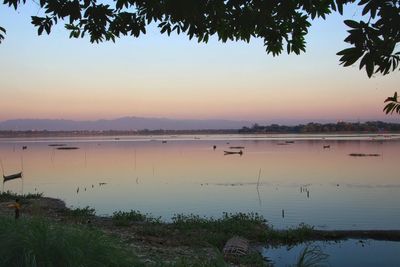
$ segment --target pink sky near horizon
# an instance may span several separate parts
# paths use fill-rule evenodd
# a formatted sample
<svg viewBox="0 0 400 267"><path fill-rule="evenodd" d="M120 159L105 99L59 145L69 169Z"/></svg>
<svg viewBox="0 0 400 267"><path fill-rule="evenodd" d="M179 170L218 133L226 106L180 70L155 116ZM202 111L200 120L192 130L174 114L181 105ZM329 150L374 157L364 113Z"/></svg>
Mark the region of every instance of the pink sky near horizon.
<svg viewBox="0 0 400 267"><path fill-rule="evenodd" d="M50 36L36 37L36 31L30 23L31 10L28 6L16 14L2 4L0 8L0 16L5 19L1 23L7 30L6 40L0 47L0 78L1 106L0 121L19 118L73 119L77 120L108 119L126 116L175 118L180 119L221 119L263 121L296 121L381 120L400 121L400 115L387 116L382 112L384 99L399 89L400 75L398 71L386 76L377 76L368 80L365 70L359 71L357 66L345 68L340 66L336 53L347 46L342 42L346 35L346 28L342 25L343 18L333 14L327 21L315 21L307 40L307 52L299 56L285 54L275 58L267 54L260 40L252 40L249 44L238 42L218 43L214 38L207 44L198 44L184 36L165 37L153 30L138 39L124 38L116 42L97 45L90 44L88 40L69 40L67 33L60 24ZM352 16L354 11L350 10L346 14Z"/></svg>

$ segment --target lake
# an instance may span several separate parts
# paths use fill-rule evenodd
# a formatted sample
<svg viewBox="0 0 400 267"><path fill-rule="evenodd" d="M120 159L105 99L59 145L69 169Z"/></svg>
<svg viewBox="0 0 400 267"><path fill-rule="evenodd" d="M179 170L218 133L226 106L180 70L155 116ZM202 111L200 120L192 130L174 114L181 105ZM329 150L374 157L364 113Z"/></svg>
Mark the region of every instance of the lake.
<svg viewBox="0 0 400 267"><path fill-rule="evenodd" d="M0 156L6 176L23 170L24 178L6 182L3 189L18 192L43 192L45 196L61 198L70 206L77 207L92 206L98 214L109 215L118 210L136 210L162 217L168 221L175 213L192 213L207 216L221 217L222 212L256 212L264 216L275 228L282 229L304 223L312 225L318 229L400 229L400 180L399 169L400 135L209 135L185 136L147 136L72 138L38 138L0 139ZM50 144L80 147L75 150L60 150ZM240 151L244 153L224 155L224 151ZM373 155L369 156L350 156L351 153Z"/></svg>
<svg viewBox="0 0 400 267"><path fill-rule="evenodd" d="M318 266L343 267L374 267L378 266L393 267L398 267L400 259L400 242L386 241L349 239L344 241L330 242L319 241L304 243L290 247L285 246L277 247L266 247L261 250L262 255L275 267L281 267L296 266L294 265L298 260L300 255L307 246L307 250L312 250L317 253L313 254L325 259L320 261Z"/></svg>

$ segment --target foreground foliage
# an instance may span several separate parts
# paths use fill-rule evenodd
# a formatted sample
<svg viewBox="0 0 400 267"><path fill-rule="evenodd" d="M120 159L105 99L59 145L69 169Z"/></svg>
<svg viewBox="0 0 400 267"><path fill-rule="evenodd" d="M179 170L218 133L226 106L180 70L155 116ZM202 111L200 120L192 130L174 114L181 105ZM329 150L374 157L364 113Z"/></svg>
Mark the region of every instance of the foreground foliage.
<svg viewBox="0 0 400 267"><path fill-rule="evenodd" d="M122 247L120 243L97 230L84 227L57 224L41 219L23 219L16 221L13 219L0 217L0 266L5 266L9 267L14 266L26 267L37 266L85 266L89 267L108 266L116 266L120 267L127 266L142 266L137 259L131 252Z"/></svg>
<svg viewBox="0 0 400 267"><path fill-rule="evenodd" d="M397 92L395 92L393 97L389 97L383 102L386 103L387 103L383 109L386 114L392 113L395 112L400 114L400 100L398 97L398 96Z"/></svg>

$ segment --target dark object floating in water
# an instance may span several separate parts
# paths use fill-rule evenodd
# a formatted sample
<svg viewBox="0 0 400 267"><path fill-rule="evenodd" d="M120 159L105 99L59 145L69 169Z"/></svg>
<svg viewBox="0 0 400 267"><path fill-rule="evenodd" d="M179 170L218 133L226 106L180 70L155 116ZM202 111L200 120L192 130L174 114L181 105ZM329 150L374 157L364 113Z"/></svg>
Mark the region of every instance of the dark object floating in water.
<svg viewBox="0 0 400 267"><path fill-rule="evenodd" d="M21 172L14 174L5 176L3 173L3 183L7 182L7 181L15 179L22 178L22 172Z"/></svg>
<svg viewBox="0 0 400 267"><path fill-rule="evenodd" d="M353 153L349 154L349 156L356 157L366 157L370 156L371 157L376 157L381 155L379 154L372 154L356 153Z"/></svg>
<svg viewBox="0 0 400 267"><path fill-rule="evenodd" d="M239 151L224 151L224 155L228 155L237 154L242 155L243 153L243 151L241 150Z"/></svg>
<svg viewBox="0 0 400 267"><path fill-rule="evenodd" d="M80 148L78 147L59 147L56 149L61 150L75 150Z"/></svg>
<svg viewBox="0 0 400 267"><path fill-rule="evenodd" d="M162 142L163 144L167 143L167 141L163 140Z"/></svg>
<svg viewBox="0 0 400 267"><path fill-rule="evenodd" d="M230 149L243 149L246 147L240 146L231 146Z"/></svg>
<svg viewBox="0 0 400 267"><path fill-rule="evenodd" d="M277 143L277 145L287 145L287 143Z"/></svg>
<svg viewBox="0 0 400 267"><path fill-rule="evenodd" d="M47 146L54 147L59 147L66 146L66 144L50 144Z"/></svg>
<svg viewBox="0 0 400 267"><path fill-rule="evenodd" d="M293 141L289 140L284 142L287 144L290 144L295 142Z"/></svg>
<svg viewBox="0 0 400 267"><path fill-rule="evenodd" d="M23 146L22 149L25 150L27 149L27 146Z"/></svg>
<svg viewBox="0 0 400 267"><path fill-rule="evenodd" d="M102 182L100 182L99 185L100 186L106 185L108 183Z"/></svg>
<svg viewBox="0 0 400 267"><path fill-rule="evenodd" d="M330 145L323 145L324 150L325 149L329 149L330 147Z"/></svg>
<svg viewBox="0 0 400 267"><path fill-rule="evenodd" d="M215 144L213 147L214 151L217 147Z"/></svg>

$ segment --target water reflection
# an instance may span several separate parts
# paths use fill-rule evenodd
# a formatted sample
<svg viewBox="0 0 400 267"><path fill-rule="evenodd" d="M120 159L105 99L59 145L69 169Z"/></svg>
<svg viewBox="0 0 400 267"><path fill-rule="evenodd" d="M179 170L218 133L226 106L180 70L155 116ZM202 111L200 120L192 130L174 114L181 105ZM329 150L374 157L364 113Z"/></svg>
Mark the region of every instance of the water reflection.
<svg viewBox="0 0 400 267"><path fill-rule="evenodd" d="M390 229L400 229L400 209L397 204L400 199L400 184L397 164L400 148L398 139L373 140L381 137L328 136L324 139L320 136L310 139L295 136L270 138L227 136L179 137L127 137L59 139L19 140L0 140L0 156L8 173L19 172L21 155L24 160L24 191L29 192L43 192L48 196L61 198L73 206L93 206L101 214L109 214L116 210L138 209L168 219L175 213L193 213L210 216L219 216L224 212L258 212L266 217L276 228L284 228L304 222L320 228L335 229L367 228ZM224 151L229 151L232 147L243 147L243 155L224 156ZM18 181L6 182L5 190L21 190ZM350 153L380 154L380 157L349 157ZM80 147L74 150L57 150L56 147ZM324 148L329 143L330 149Z"/></svg>
<svg viewBox="0 0 400 267"><path fill-rule="evenodd" d="M329 266L334 267L351 266L374 267L378 266L393 267L399 266L400 242L368 240L360 240L350 239L345 241L331 242L325 242L321 241L305 243L291 247L281 246L283 247L274 247L272 248L266 247L262 249L262 254L273 266L278 267L295 266L299 259L299 257L306 248L311 249L316 248L316 253L321 257L319 258L314 255L314 259L319 259L317 262L318 266Z"/></svg>

